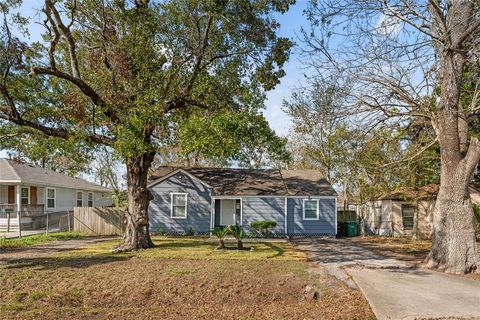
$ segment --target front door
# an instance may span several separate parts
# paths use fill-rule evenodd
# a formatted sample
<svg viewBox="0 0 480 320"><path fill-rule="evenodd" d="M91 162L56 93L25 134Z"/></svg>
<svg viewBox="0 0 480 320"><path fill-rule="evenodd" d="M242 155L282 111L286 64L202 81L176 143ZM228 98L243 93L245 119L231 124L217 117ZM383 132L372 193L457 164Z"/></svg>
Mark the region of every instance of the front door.
<svg viewBox="0 0 480 320"><path fill-rule="evenodd" d="M16 200L15 202L15 186L8 186L8 203L11 204L15 204Z"/></svg>
<svg viewBox="0 0 480 320"><path fill-rule="evenodd" d="M35 206L36 204L37 206L37 187L33 186L31 186L30 189L30 204Z"/></svg>
<svg viewBox="0 0 480 320"><path fill-rule="evenodd" d="M235 223L235 216L236 212L235 205L235 199L222 199L221 202L221 208L220 223L222 226L229 225L234 225Z"/></svg>

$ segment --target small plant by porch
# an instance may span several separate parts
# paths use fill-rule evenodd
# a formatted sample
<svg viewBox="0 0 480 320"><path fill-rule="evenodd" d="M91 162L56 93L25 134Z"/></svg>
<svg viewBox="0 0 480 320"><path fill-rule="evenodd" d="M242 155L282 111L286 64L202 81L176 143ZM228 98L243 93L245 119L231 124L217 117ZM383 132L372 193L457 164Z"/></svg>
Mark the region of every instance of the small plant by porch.
<svg viewBox="0 0 480 320"><path fill-rule="evenodd" d="M243 247L243 239L247 238L248 234L245 232L241 226L233 225L229 225L222 227L215 227L212 231L212 235L218 238L219 244L217 248L219 250L251 250L251 247ZM237 247L225 247L225 240L229 234L234 237L237 243Z"/></svg>

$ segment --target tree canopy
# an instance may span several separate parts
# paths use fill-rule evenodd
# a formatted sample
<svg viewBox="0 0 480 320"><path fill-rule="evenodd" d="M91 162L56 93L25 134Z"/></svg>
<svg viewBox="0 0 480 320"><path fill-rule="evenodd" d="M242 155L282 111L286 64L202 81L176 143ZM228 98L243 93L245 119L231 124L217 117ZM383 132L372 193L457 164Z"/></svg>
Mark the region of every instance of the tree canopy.
<svg viewBox="0 0 480 320"><path fill-rule="evenodd" d="M175 136L175 130L192 116L201 114L197 110L208 110L208 117L227 110L232 114L255 113L264 106L265 92L273 88L284 74L282 67L287 60L292 43L288 39L277 36L278 23L270 16L274 12L285 12L292 1L197 1L193 0L157 2L141 1L61 1L45 0L41 14L43 21L43 38L35 43L24 42L15 32L25 27L25 21L12 14L19 1L4 1L1 7L3 15L0 94L1 93L0 119L21 126L32 128L48 136L95 145L105 145L112 148L126 162L129 205L124 249L142 248L152 246L148 234L148 218L147 213L150 196L146 186L147 175L156 153Z"/></svg>

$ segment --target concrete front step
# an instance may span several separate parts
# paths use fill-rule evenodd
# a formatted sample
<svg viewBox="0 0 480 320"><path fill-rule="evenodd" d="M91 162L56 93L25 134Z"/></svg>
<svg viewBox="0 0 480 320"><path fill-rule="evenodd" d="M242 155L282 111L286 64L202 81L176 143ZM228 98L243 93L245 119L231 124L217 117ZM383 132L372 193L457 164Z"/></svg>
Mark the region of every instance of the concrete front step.
<svg viewBox="0 0 480 320"><path fill-rule="evenodd" d="M27 230L32 228L32 224L31 219L22 219L22 230ZM19 224L17 219L11 219L10 222L10 231L18 231L19 227ZM0 219L0 231L7 231L8 224L7 219Z"/></svg>

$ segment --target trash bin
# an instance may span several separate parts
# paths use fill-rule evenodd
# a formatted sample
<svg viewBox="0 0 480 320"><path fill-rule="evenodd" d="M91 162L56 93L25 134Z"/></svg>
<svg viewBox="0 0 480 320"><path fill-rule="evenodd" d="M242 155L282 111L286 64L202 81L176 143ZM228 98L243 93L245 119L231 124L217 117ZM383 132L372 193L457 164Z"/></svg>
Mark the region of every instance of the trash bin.
<svg viewBox="0 0 480 320"><path fill-rule="evenodd" d="M358 223L356 222L347 222L346 225L347 237L353 237L357 236L358 227Z"/></svg>
<svg viewBox="0 0 480 320"><path fill-rule="evenodd" d="M340 222L339 220L337 227L337 236L340 237L345 237L347 234L347 227L345 222Z"/></svg>

